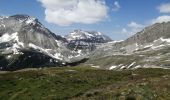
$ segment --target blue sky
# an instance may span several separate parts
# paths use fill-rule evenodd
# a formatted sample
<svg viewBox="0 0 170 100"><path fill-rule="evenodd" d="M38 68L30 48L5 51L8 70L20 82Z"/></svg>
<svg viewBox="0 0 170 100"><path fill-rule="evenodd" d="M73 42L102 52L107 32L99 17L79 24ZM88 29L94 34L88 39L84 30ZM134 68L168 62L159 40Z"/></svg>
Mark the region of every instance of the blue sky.
<svg viewBox="0 0 170 100"><path fill-rule="evenodd" d="M106 0L101 3L105 2L105 4L98 4L96 3L96 9L94 8L82 8L85 9L93 9L87 12L91 15L87 17L94 19L87 22L81 21L84 18L83 15L76 15L80 13L75 13L76 16L75 18L80 18L80 21L77 21L71 19L66 23L70 25L63 25L64 22L60 22L63 19L54 21L54 23L50 21L50 18L56 16L58 17L57 12L62 6L61 7L53 8L64 4L61 3L56 1L69 1L67 0L51 0L51 2L56 2L55 5L51 6L48 0L1 0L0 7L0 15L3 15L8 16L18 14L27 14L34 17L38 18L41 23L42 23L53 32L57 34L63 35L67 34L75 29L80 29L90 31L99 31L109 36L113 39L116 40L120 40L125 39L130 36L141 30L145 27L155 22L159 22L161 20L169 21L170 17L170 11L167 9L170 9L170 1L168 0ZM99 18L94 15L98 9L97 8L101 9L104 13L98 13L100 17L97 21L93 18ZM45 10L49 10L47 9L52 9L55 11L51 13L45 13ZM69 6L68 9L70 9L70 2L69 4L64 6ZM107 10L105 9L103 8L107 8ZM105 13L104 11L108 11ZM60 14L62 15L61 11Z"/></svg>

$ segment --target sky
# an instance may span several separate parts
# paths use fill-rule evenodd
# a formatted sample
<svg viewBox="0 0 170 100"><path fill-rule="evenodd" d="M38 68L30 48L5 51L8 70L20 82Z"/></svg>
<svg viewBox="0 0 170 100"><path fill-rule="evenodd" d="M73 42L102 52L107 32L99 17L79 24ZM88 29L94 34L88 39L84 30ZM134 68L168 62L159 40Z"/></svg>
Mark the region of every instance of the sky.
<svg viewBox="0 0 170 100"><path fill-rule="evenodd" d="M87 31L98 31L109 36L114 40L123 40L142 30L143 28L153 24L158 23L170 21L170 0L1 0L0 7L0 16L9 16L17 14L25 14L34 17L38 18L41 23L50 30L55 33L63 36L76 29L79 29Z"/></svg>

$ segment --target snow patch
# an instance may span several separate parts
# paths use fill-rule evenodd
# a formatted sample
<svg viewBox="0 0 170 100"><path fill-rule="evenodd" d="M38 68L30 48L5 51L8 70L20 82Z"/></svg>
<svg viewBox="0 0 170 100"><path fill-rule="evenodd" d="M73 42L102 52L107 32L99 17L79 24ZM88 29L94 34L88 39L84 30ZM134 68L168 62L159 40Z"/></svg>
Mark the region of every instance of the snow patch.
<svg viewBox="0 0 170 100"><path fill-rule="evenodd" d="M84 33L87 38L93 37L95 36L87 32L84 32Z"/></svg>
<svg viewBox="0 0 170 100"><path fill-rule="evenodd" d="M127 68L128 69L133 66L136 62L134 62L130 64Z"/></svg>
<svg viewBox="0 0 170 100"><path fill-rule="evenodd" d="M13 56L9 55L8 54L7 59L9 59Z"/></svg>
<svg viewBox="0 0 170 100"><path fill-rule="evenodd" d="M100 68L100 66L96 66L92 65L91 67L96 68Z"/></svg>
<svg viewBox="0 0 170 100"><path fill-rule="evenodd" d="M24 53L20 52L19 51L20 46L16 43L14 44L13 45L11 49L13 52L13 54L22 54Z"/></svg>
<svg viewBox="0 0 170 100"><path fill-rule="evenodd" d="M168 39L166 39L160 38L161 41L170 43L170 38Z"/></svg>
<svg viewBox="0 0 170 100"><path fill-rule="evenodd" d="M35 24L35 18L28 18L26 21L27 24Z"/></svg>
<svg viewBox="0 0 170 100"><path fill-rule="evenodd" d="M138 43L135 43L136 49L134 50L138 50L139 48L139 47Z"/></svg>
<svg viewBox="0 0 170 100"><path fill-rule="evenodd" d="M81 54L82 50L80 50L76 51L80 54Z"/></svg>
<svg viewBox="0 0 170 100"><path fill-rule="evenodd" d="M11 41L12 39L15 43L16 41L20 47L21 46L24 47L24 43L19 41L18 32L15 32L15 33L8 35L10 34L6 33L0 37L0 43L7 42Z"/></svg>
<svg viewBox="0 0 170 100"><path fill-rule="evenodd" d="M123 69L127 66L123 66L119 69Z"/></svg>
<svg viewBox="0 0 170 100"><path fill-rule="evenodd" d="M52 54L48 51L52 49L44 49L31 43L29 43L29 47L30 47L36 50L40 50L41 52L45 53L51 57L57 59L62 60L63 59L63 55L62 55L59 53Z"/></svg>
<svg viewBox="0 0 170 100"><path fill-rule="evenodd" d="M70 33L67 37L67 38L69 41L79 39L88 39L92 38L97 37L99 36L104 38L102 34L103 33L97 32L91 32L79 30L75 30L75 31Z"/></svg>
<svg viewBox="0 0 170 100"><path fill-rule="evenodd" d="M125 40L121 40L117 41L112 41L108 42L109 44L120 43L118 42L123 42Z"/></svg>
<svg viewBox="0 0 170 100"><path fill-rule="evenodd" d="M19 33L16 32L10 35L7 33L6 33L0 37L0 43L7 42L17 38L17 34Z"/></svg>
<svg viewBox="0 0 170 100"><path fill-rule="evenodd" d="M69 41L72 40L78 39L82 39L85 38L81 36L83 35L76 33L78 32L73 32L71 33L70 34L70 35L68 39Z"/></svg>
<svg viewBox="0 0 170 100"><path fill-rule="evenodd" d="M133 68L134 69L142 68L141 67L141 65L138 65Z"/></svg>
<svg viewBox="0 0 170 100"><path fill-rule="evenodd" d="M24 43L19 41L18 33L16 32L11 34L6 33L0 37L0 43L6 42L13 41L14 43L11 48L7 48L7 49L11 49L13 52L13 54L21 54L23 53L19 52L19 48L24 47Z"/></svg>
<svg viewBox="0 0 170 100"><path fill-rule="evenodd" d="M5 24L1 24L0 27L6 28L4 27L6 27Z"/></svg>
<svg viewBox="0 0 170 100"><path fill-rule="evenodd" d="M57 60L58 59L62 60L63 56L63 55L60 54L62 53L55 53L54 56Z"/></svg>
<svg viewBox="0 0 170 100"><path fill-rule="evenodd" d="M27 20L26 23L29 24L33 22L32 20Z"/></svg>
<svg viewBox="0 0 170 100"><path fill-rule="evenodd" d="M150 48L155 49L160 48L166 46L164 45L160 45L158 46L153 46Z"/></svg>
<svg viewBox="0 0 170 100"><path fill-rule="evenodd" d="M115 66L112 66L108 69L110 70L114 69L118 66L113 65Z"/></svg>
<svg viewBox="0 0 170 100"><path fill-rule="evenodd" d="M153 44L148 44L150 45L147 45L143 48L148 48L153 46Z"/></svg>
<svg viewBox="0 0 170 100"><path fill-rule="evenodd" d="M0 16L0 20L1 20L5 18L10 18L7 16Z"/></svg>
<svg viewBox="0 0 170 100"><path fill-rule="evenodd" d="M43 49L31 43L29 43L29 47L31 47L35 49ZM44 48L43 50L45 51Z"/></svg>

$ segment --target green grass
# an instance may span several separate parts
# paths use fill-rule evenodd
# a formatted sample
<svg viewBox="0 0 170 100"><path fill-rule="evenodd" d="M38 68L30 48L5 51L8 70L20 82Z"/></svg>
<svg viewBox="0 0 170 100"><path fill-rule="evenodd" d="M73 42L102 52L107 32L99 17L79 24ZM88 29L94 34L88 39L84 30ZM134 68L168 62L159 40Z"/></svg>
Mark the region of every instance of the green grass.
<svg viewBox="0 0 170 100"><path fill-rule="evenodd" d="M95 100L93 99L100 100L106 99L121 100L131 100L135 99L142 100L149 100L153 99L162 100L160 99L166 100L170 100L170 70L156 69L142 69L134 70L133 72L135 75L133 76L131 71L114 71L102 70L86 67L75 67L73 68L69 67L64 68L48 68L36 70L21 71L2 74L0 74L0 100L44 100L73 99L80 100L84 99L86 100L90 99Z"/></svg>

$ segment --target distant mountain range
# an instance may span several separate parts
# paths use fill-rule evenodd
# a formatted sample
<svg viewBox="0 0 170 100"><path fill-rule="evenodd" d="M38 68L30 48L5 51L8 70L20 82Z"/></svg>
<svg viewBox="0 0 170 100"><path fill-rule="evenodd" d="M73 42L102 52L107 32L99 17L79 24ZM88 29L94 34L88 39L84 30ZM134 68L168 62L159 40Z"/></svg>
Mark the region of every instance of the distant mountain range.
<svg viewBox="0 0 170 100"><path fill-rule="evenodd" d="M112 41L110 38L105 35L101 34L103 33L97 32L90 32L79 30L74 30L74 31L64 37L69 41L68 46L69 48L73 50L85 50L92 51L97 47L95 46L102 43L106 43Z"/></svg>
<svg viewBox="0 0 170 100"><path fill-rule="evenodd" d="M31 17L27 15L13 15L15 16L4 17L0 17L0 70L16 70L26 68L54 67L61 67L69 65L87 65L93 67L106 69L111 70L115 70L130 69L154 67L159 68L170 68L170 51L169 53L170 45L170 22L165 23L157 23L148 27L147 27L140 32L123 41L113 41L108 37L99 32L92 32L80 30L75 30L67 35L63 37L52 32L48 29L43 26L36 18Z"/></svg>
<svg viewBox="0 0 170 100"><path fill-rule="evenodd" d="M4 17L0 17L0 70L15 70L24 68L37 67L59 66L64 66L68 64L72 64L77 63L83 61L89 57L85 56L88 54L96 48L96 44L101 43L105 43L109 41L111 41L111 39L104 35L98 32L87 32L79 30L76 30L65 37L60 36L53 33L42 25L38 20L38 19L31 17L27 15L13 15L15 16Z"/></svg>

